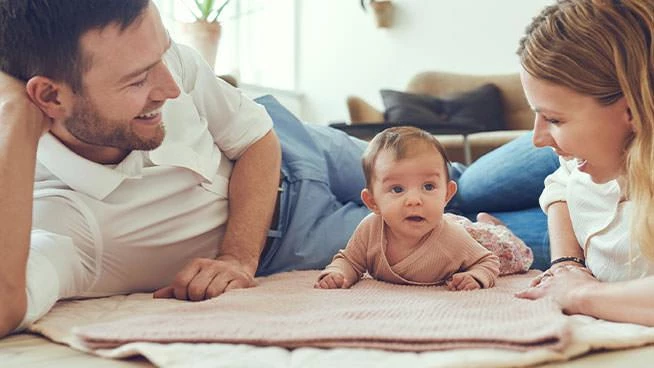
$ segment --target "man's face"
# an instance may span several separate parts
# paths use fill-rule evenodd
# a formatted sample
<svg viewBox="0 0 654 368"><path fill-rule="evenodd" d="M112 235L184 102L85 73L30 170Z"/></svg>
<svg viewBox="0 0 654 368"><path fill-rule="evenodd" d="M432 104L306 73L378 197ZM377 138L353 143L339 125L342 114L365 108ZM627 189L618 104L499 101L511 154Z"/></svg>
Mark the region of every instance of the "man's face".
<svg viewBox="0 0 654 368"><path fill-rule="evenodd" d="M150 114L153 122L151 131L146 134L135 131L130 123L130 119L113 118L102 116L100 108L85 96L79 96L75 101L72 115L64 121L64 125L71 135L87 145L112 147L127 151L136 150L151 150L157 148L163 140L165 134L164 127L160 122L162 117L153 115L160 114L160 108Z"/></svg>
<svg viewBox="0 0 654 368"><path fill-rule="evenodd" d="M70 115L63 121L63 127L66 131L64 142L75 151L92 151L109 153L104 161L112 161L111 157L119 158L133 150L150 150L159 146L164 139L164 129L161 114L161 108L167 99L177 97L180 92L167 67L161 59L170 45L170 40L156 9L151 3L144 14L127 28L121 31L119 25L113 24L101 29L89 31L82 36L80 42L82 51L91 64L90 69L83 74L81 91L73 97L73 104Z"/></svg>

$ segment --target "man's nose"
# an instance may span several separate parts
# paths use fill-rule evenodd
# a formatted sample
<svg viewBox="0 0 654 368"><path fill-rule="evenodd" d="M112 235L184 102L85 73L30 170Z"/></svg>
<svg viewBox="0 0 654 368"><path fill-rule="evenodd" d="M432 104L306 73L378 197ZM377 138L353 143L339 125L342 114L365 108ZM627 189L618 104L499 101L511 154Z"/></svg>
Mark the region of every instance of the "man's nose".
<svg viewBox="0 0 654 368"><path fill-rule="evenodd" d="M172 76L170 71L163 61L156 66L155 66L157 78L155 82L156 85L151 94L151 99L155 101L163 101L169 99L178 97L180 93L179 87Z"/></svg>
<svg viewBox="0 0 654 368"><path fill-rule="evenodd" d="M550 129L550 125L539 117L536 118L534 125L532 141L535 146L540 148L542 147L553 146L554 142L549 130Z"/></svg>

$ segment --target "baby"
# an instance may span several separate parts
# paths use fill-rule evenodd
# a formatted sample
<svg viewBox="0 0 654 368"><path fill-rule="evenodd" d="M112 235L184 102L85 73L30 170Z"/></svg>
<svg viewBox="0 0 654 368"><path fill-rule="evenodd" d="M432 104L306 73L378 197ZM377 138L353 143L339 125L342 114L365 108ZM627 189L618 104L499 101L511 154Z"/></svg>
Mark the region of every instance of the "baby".
<svg viewBox="0 0 654 368"><path fill-rule="evenodd" d="M444 214L445 206L457 191L457 185L448 176L448 161L443 147L433 135L415 127L394 127L385 130L374 137L364 153L362 161L367 184L361 195L363 201L372 213L362 220L344 250L340 250L321 274L315 284L315 288L348 288L358 281L366 271L375 279L398 284L423 285L435 285L444 284L450 290L469 290L492 287L499 273L500 263L498 257L478 243L465 229L454 215Z"/></svg>

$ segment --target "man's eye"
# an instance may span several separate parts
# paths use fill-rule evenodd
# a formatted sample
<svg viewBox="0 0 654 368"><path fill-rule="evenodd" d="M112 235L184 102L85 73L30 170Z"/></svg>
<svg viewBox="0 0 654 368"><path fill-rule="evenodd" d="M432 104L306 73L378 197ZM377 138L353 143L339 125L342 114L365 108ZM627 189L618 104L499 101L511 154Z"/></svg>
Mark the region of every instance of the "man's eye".
<svg viewBox="0 0 654 368"><path fill-rule="evenodd" d="M131 84L131 86L136 87L140 87L144 86L147 80L147 78L141 80Z"/></svg>
<svg viewBox="0 0 654 368"><path fill-rule="evenodd" d="M391 192L396 193L401 193L403 192L403 188L400 186L395 186L391 187Z"/></svg>
<svg viewBox="0 0 654 368"><path fill-rule="evenodd" d="M427 183L423 185L423 188L427 191L431 191L435 190L435 185L434 185L430 183Z"/></svg>

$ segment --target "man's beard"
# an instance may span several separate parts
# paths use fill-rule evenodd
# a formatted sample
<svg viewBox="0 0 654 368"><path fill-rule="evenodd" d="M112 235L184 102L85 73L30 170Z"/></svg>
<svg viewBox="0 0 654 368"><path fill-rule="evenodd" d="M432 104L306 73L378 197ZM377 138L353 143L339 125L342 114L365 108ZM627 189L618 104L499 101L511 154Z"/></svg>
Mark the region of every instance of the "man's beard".
<svg viewBox="0 0 654 368"><path fill-rule="evenodd" d="M87 98L82 96L75 103L72 115L64 121L64 125L69 132L76 138L82 142L91 145L98 146L113 147L126 150L152 150L160 146L165 135L165 130L163 124L160 124L151 136L145 137L139 135L132 130L131 120L114 120L107 118L103 118L98 111L97 107Z"/></svg>

